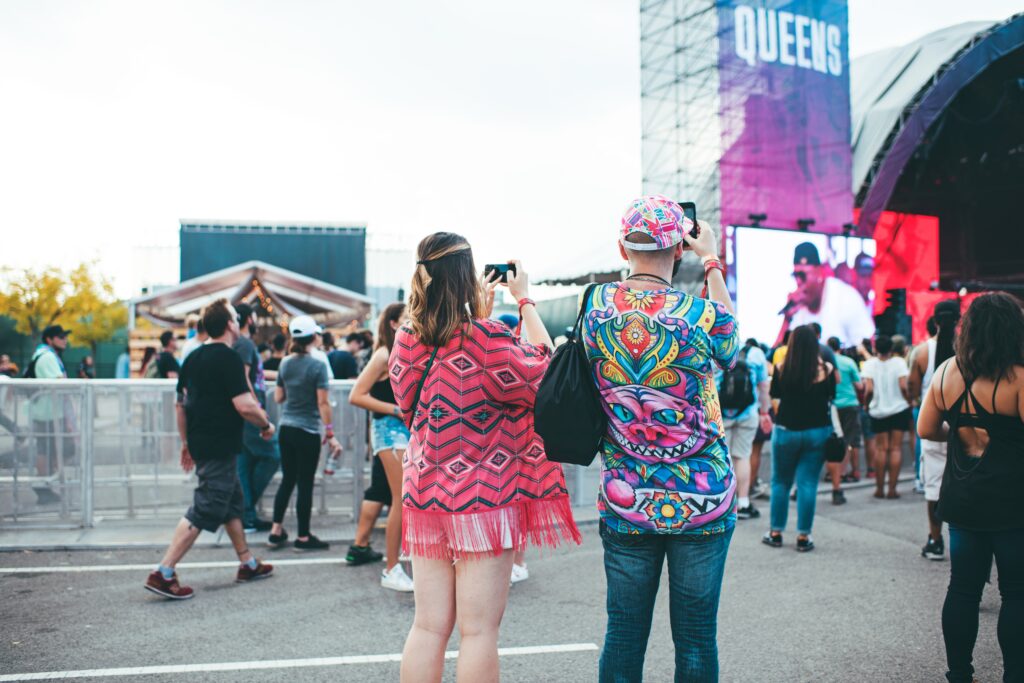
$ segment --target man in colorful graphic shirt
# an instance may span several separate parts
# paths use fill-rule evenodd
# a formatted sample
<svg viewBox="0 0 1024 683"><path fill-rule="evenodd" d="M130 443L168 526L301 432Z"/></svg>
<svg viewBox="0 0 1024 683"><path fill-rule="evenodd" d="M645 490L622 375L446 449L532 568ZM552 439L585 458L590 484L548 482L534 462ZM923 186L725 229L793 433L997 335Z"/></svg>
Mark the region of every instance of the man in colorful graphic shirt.
<svg viewBox="0 0 1024 683"><path fill-rule="evenodd" d="M718 681L717 610L726 556L735 521L735 482L723 433L723 422L714 377L714 367L730 368L738 351L738 335L713 232L702 224L696 239L689 234L694 227L677 203L655 194L634 200L622 218L619 250L631 269L627 280L588 289L583 340L608 419L608 432L601 445L602 481L599 506L608 590L608 628L600 662L600 681L640 681L661 570L667 556L670 580L671 622L676 652L676 681ZM704 262L709 298L698 298L672 288L671 281L686 250L691 250Z"/></svg>

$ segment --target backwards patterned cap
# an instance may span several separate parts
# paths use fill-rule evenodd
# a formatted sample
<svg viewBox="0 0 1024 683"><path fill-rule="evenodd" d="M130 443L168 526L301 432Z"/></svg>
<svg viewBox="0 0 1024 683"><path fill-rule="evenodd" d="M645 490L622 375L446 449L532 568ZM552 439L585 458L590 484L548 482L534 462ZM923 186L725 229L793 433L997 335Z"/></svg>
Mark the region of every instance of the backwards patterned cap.
<svg viewBox="0 0 1024 683"><path fill-rule="evenodd" d="M661 195L647 195L634 200L626 210L621 221L620 242L628 249L642 251L652 251L670 248L682 241L684 232L691 230L693 226L689 218L685 217L679 204ZM645 234L653 239L653 243L636 243L625 240L629 235L638 233Z"/></svg>

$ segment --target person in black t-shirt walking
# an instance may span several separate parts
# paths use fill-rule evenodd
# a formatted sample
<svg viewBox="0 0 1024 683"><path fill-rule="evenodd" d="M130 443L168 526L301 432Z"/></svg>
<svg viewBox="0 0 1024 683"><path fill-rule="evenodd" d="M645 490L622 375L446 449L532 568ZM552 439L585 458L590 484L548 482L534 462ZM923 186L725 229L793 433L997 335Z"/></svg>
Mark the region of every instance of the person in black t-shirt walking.
<svg viewBox="0 0 1024 683"><path fill-rule="evenodd" d="M173 332L168 330L161 334L160 338L162 349L156 360L158 377L174 379L178 377L180 372L180 366L174 354L177 348L177 341Z"/></svg>
<svg viewBox="0 0 1024 683"><path fill-rule="evenodd" d="M272 438L276 430L250 389L241 359L231 346L239 334L237 315L226 299L219 299L203 310L203 321L210 338L209 342L189 354L178 378L177 424L182 439L181 464L186 473L196 468L198 483L191 506L176 528L171 543L159 565L147 578L145 589L167 598L181 600L193 597L193 589L179 584L175 567L192 546L202 530L214 532L223 524L241 563L236 574L236 582L246 582L270 576L274 568L257 560L248 548L241 519L243 514L243 495L237 472L237 454L241 449L243 421L255 425L264 439Z"/></svg>

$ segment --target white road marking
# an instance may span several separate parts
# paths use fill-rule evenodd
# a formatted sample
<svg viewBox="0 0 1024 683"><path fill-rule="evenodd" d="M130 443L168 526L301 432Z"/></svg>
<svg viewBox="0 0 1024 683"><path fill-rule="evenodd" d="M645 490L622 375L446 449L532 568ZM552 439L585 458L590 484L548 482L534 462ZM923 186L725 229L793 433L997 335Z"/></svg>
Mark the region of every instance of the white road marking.
<svg viewBox="0 0 1024 683"><path fill-rule="evenodd" d="M401 653L375 655L361 655L296 659L152 666L7 674L0 675L0 682L71 679L75 678L136 676L166 674L258 670L401 662ZM572 643L555 645L499 648L499 656L513 656L596 651L600 648L594 643ZM449 651L445 653L445 659L455 659L459 651Z"/></svg>
<svg viewBox="0 0 1024 683"><path fill-rule="evenodd" d="M0 567L0 574L43 573L70 573L116 571L151 571L156 568L156 564L152 562L144 564L79 565L59 566L5 567ZM337 557L301 558L276 560L269 556L268 563L277 566L288 566L330 564L344 565L343 559ZM206 562L183 562L176 566L181 569L232 568L239 566L239 561L208 561Z"/></svg>

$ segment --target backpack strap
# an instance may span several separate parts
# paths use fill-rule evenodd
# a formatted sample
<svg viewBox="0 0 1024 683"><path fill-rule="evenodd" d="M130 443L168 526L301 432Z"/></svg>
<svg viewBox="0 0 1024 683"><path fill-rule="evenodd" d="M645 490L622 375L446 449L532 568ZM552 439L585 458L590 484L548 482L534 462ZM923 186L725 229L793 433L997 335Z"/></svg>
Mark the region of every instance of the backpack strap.
<svg viewBox="0 0 1024 683"><path fill-rule="evenodd" d="M582 322L586 312L588 303L592 295L593 291L598 285L600 283L592 283L587 288L584 293L574 328L574 340L581 340Z"/></svg>
<svg viewBox="0 0 1024 683"><path fill-rule="evenodd" d="M433 351L425 367L424 372L418 385L412 407L413 413L413 417L418 406L421 394L425 381L439 350L439 346L435 346Z"/></svg>

